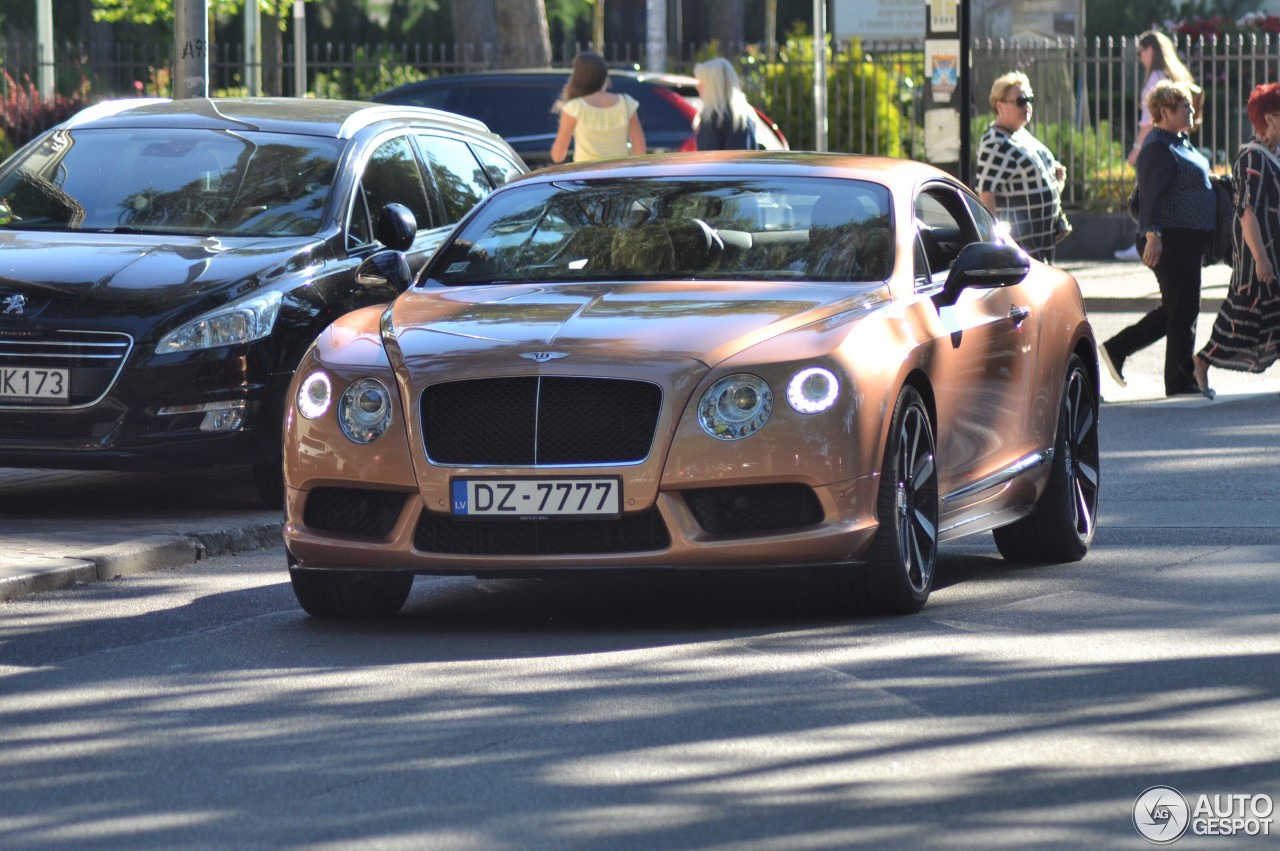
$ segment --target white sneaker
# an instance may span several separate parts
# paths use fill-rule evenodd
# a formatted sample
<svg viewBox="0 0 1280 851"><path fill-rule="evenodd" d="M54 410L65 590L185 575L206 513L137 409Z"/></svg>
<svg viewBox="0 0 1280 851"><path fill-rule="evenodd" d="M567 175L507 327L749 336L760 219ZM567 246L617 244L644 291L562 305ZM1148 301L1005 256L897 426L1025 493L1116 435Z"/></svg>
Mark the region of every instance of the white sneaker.
<svg viewBox="0 0 1280 851"><path fill-rule="evenodd" d="M1114 256L1116 260L1129 261L1137 261L1141 259L1136 246L1131 244L1128 248L1115 251Z"/></svg>

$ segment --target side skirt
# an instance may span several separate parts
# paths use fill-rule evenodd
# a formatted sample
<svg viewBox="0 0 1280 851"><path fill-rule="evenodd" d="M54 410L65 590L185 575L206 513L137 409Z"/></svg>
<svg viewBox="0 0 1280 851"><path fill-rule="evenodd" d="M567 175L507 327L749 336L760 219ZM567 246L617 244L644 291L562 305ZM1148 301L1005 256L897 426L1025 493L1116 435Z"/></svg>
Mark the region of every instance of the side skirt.
<svg viewBox="0 0 1280 851"><path fill-rule="evenodd" d="M1033 511L1038 489L1029 480L1028 472L1038 471L1052 461L1054 452L1051 447L1023 457L1004 469L967 485L942 497L942 516L940 520L939 541L949 541L1002 526L1028 515ZM963 508L954 507L961 502L966 503Z"/></svg>

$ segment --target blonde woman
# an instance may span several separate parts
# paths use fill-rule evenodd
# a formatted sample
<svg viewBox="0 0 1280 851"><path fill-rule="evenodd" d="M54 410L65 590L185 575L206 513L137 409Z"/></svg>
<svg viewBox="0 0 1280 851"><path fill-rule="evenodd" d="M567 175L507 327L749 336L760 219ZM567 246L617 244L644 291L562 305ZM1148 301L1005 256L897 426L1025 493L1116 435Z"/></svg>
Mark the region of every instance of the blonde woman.
<svg viewBox="0 0 1280 851"><path fill-rule="evenodd" d="M1141 110L1136 140L1128 155L1128 163L1136 165L1138 155L1147 135L1153 127L1153 116L1147 104L1148 96L1160 80L1169 80L1186 84L1193 95L1200 91L1189 71L1177 56L1175 45L1167 35L1156 31L1148 31L1140 35L1138 41L1138 56L1147 74L1140 96Z"/></svg>
<svg viewBox="0 0 1280 851"><path fill-rule="evenodd" d="M989 97L996 116L979 141L977 156L977 177L975 187L983 204L1010 227L1011 233L1021 247L1038 260L1052 263L1055 247L1055 228L1061 209L1061 187L1066 175L1066 169L1039 140L1025 128L1033 113L1034 97L1029 79L1021 72L1008 72L994 81Z"/></svg>
<svg viewBox="0 0 1280 851"><path fill-rule="evenodd" d="M722 58L713 58L695 66L694 73L703 107L699 115L696 143L698 150L753 150L757 148L754 129L754 112L743 93L739 77L730 63Z"/></svg>
<svg viewBox="0 0 1280 851"><path fill-rule="evenodd" d="M646 154L646 142L638 115L638 102L628 95L608 92L608 68L602 56L591 52L582 52L574 58L571 76L555 106L560 115L559 129L551 150L553 162L560 163L566 159L571 140L574 146L574 162L585 162Z"/></svg>

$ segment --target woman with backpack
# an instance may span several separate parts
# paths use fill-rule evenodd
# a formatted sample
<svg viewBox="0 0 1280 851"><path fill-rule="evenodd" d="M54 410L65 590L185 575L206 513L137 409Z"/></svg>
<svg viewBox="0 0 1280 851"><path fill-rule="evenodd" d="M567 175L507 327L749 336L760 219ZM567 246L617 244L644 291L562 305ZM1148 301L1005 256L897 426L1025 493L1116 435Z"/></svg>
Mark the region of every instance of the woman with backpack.
<svg viewBox="0 0 1280 851"><path fill-rule="evenodd" d="M1247 111L1256 136L1242 147L1233 166L1235 203L1233 268L1228 295L1220 308L1208 342L1195 357L1196 382L1203 388L1208 388L1208 368L1212 366L1254 373L1263 372L1280 357L1280 283L1276 280L1280 267L1280 218L1275 212L1280 206L1280 99L1280 83L1269 83L1256 86L1247 101Z"/></svg>

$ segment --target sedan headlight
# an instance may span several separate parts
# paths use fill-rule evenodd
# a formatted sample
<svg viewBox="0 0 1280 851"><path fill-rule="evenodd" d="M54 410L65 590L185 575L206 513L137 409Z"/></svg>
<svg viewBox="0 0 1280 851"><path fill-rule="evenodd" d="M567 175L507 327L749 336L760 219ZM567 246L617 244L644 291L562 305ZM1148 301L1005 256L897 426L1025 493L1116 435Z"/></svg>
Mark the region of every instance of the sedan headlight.
<svg viewBox="0 0 1280 851"><path fill-rule="evenodd" d="M701 428L710 436L724 440L738 440L751 435L763 427L770 417L773 406L773 397L769 386L760 378L746 373L726 377L716 382L703 395L699 403L698 415Z"/></svg>
<svg viewBox="0 0 1280 851"><path fill-rule="evenodd" d="M271 332L282 302L281 293L273 291L259 294L212 311L164 336L157 345L157 353L167 353L207 349L249 342L268 336Z"/></svg>
<svg viewBox="0 0 1280 851"><path fill-rule="evenodd" d="M373 442L385 434L391 422L392 403L390 393L381 381L371 378L362 378L351 384L343 393L339 401L338 418L344 434L355 443L366 444Z"/></svg>
<svg viewBox="0 0 1280 851"><path fill-rule="evenodd" d="M834 405L839 394L840 386L837 377L829 370L819 367L810 367L800 371L788 382L787 399L792 408L801 414L810 414L822 412Z"/></svg>

